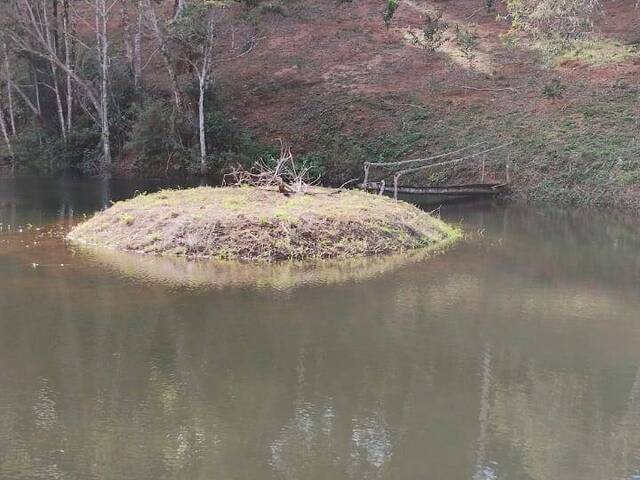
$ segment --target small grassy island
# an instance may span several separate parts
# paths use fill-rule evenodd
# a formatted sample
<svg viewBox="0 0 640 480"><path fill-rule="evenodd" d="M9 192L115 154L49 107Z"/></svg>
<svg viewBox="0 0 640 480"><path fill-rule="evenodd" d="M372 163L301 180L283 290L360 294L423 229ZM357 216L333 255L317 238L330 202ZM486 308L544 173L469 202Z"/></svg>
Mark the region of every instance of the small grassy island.
<svg viewBox="0 0 640 480"><path fill-rule="evenodd" d="M165 190L152 194L141 194L129 200L118 202L73 229L68 236L68 240L79 244L140 253L249 261L265 261L346 258L390 253L425 247L436 248L449 244L459 236L459 231L410 204L354 190L335 190L311 186L306 193L284 195L276 190L244 186L240 187L203 187L181 190Z"/></svg>

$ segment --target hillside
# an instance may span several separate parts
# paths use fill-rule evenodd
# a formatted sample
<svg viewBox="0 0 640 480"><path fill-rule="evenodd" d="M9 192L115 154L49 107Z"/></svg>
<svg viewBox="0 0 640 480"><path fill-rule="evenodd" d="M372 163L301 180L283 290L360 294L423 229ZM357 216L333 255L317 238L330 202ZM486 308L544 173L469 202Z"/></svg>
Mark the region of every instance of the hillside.
<svg viewBox="0 0 640 480"><path fill-rule="evenodd" d="M516 143L494 160L495 178L502 178L505 156L513 163L512 181L517 193L530 199L587 204L611 204L632 206L640 204L640 146L638 142L640 59L633 43L640 36L639 13L632 0L605 2L591 40L578 42L578 47L555 55L546 52L522 34L509 35L509 22L498 19L504 7L488 13L479 1L459 0L440 2L401 1L389 29L381 22L385 4L372 0L337 4L329 0L312 0L305 2L289 1L265 4L251 12L260 32L260 40L251 54L222 65L217 73L220 86L228 97L228 109L247 127L267 143L281 137L292 144L296 153L325 167L334 184L359 174L362 160L411 158L485 140L493 144L512 139ZM450 26L456 24L476 34L479 40L471 66L463 57L453 38L434 53L428 53L408 40L408 31L418 31L426 16L439 11ZM455 173L472 178L477 170Z"/></svg>

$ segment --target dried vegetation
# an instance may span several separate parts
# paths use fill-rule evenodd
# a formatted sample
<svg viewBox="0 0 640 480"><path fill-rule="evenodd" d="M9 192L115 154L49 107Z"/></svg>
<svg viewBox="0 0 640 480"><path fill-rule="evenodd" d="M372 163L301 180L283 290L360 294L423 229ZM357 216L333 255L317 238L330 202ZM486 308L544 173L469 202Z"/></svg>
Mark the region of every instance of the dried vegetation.
<svg viewBox="0 0 640 480"><path fill-rule="evenodd" d="M341 258L381 254L449 243L458 236L458 231L410 204L358 191L307 187L305 193L282 194L274 187L241 186L216 188L205 187L183 190L166 190L151 194L142 194L132 199L119 202L73 229L67 237L71 242L139 253L253 261L264 261Z"/></svg>

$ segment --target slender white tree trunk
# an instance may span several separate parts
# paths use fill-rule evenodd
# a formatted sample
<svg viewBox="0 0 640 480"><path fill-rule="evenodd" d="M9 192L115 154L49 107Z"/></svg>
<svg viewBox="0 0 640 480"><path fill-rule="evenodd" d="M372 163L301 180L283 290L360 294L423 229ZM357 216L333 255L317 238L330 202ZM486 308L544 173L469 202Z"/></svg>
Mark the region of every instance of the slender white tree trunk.
<svg viewBox="0 0 640 480"><path fill-rule="evenodd" d="M174 20L179 16L184 8L186 3L185 0L175 0L174 16L173 17Z"/></svg>
<svg viewBox="0 0 640 480"><path fill-rule="evenodd" d="M40 99L39 80L38 76L37 69L33 68L34 84L35 93L36 107L38 114L39 117L42 117L42 112Z"/></svg>
<svg viewBox="0 0 640 480"><path fill-rule="evenodd" d="M200 51L202 63L198 66L194 63L190 64L194 67L198 69L198 84L199 88L198 105L198 133L200 140L200 174L204 176L207 172L207 140L204 122L205 113L204 108L204 99L210 77L213 60L213 43L215 36L213 17L210 15L207 24L207 37Z"/></svg>
<svg viewBox="0 0 640 480"><path fill-rule="evenodd" d="M67 134L62 101L59 86L56 63L51 60L49 62L52 75L53 88L55 95L57 112L62 136L64 141L67 142ZM55 44L54 39L53 41L49 24L46 3L43 1L43 19L45 31L45 37L50 51L52 55L57 55Z"/></svg>
<svg viewBox="0 0 640 480"><path fill-rule="evenodd" d="M198 105L199 121L199 130L200 152L200 164L201 174L205 175L207 171L206 159L207 159L206 143L205 124L204 101L206 87L207 75L203 65L203 71L200 72L199 77L199 101Z"/></svg>
<svg viewBox="0 0 640 480"><path fill-rule="evenodd" d="M199 106L198 110L199 118L200 161L201 163L201 174L205 175L207 171L207 167L206 163L207 157L205 123L205 94L209 83L213 61L213 47L215 35L213 17L209 16L207 24L207 37L201 51L202 57L202 62L198 73L199 85Z"/></svg>
<svg viewBox="0 0 640 480"><path fill-rule="evenodd" d="M5 74L7 86L7 100L11 132L14 137L16 135L16 131L15 116L13 102L13 94L12 77L10 67L8 52L7 48L6 43L3 43L4 62Z"/></svg>
<svg viewBox="0 0 640 480"><path fill-rule="evenodd" d="M72 128L73 96L73 88L71 76L69 72L73 69L70 35L69 5L68 4L69 0L65 0L64 4L63 21L63 29L64 41L66 73L66 84L67 130L69 133Z"/></svg>
<svg viewBox="0 0 640 480"><path fill-rule="evenodd" d="M32 112L34 115L40 119L41 115L39 107L35 106L31 100L20 86L16 83L12 83L12 88L22 97L25 104Z"/></svg>
<svg viewBox="0 0 640 480"><path fill-rule="evenodd" d="M107 173L111 166L110 133L109 128L108 105L108 65L109 61L108 52L107 27L107 12L105 0L95 0L96 26L96 37L100 63L100 109L101 137L103 145L103 173Z"/></svg>
<svg viewBox="0 0 640 480"><path fill-rule="evenodd" d="M143 11L142 1L138 0L137 5L137 21L133 39L133 61L134 83L136 87L140 86L142 79L141 49L141 38L143 19Z"/></svg>
<svg viewBox="0 0 640 480"><path fill-rule="evenodd" d="M61 95L59 85L56 66L52 63L50 64L52 73L53 88L55 95L56 101L56 105L61 132L64 141L67 142L67 133L63 107Z"/></svg>

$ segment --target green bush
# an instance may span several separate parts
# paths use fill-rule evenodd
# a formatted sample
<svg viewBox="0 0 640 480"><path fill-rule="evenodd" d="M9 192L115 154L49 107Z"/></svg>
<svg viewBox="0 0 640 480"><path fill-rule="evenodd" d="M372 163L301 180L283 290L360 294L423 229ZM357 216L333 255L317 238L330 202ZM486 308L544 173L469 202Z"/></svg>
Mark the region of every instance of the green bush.
<svg viewBox="0 0 640 480"><path fill-rule="evenodd" d="M478 44L478 37L472 32L468 30L459 28L456 24L455 35L456 42L460 48L462 55L471 66L476 56L476 51Z"/></svg>
<svg viewBox="0 0 640 480"><path fill-rule="evenodd" d="M170 100L161 98L146 98L141 105L133 105L129 114L131 118L127 141L124 146L123 158L125 169L139 173L149 171L159 173L197 173L200 169L198 129L195 112L176 112L174 104ZM258 157L272 154L273 150L264 147L251 136L223 111L218 97L213 93L206 98L205 134L207 145L209 171L218 172L233 164L251 165ZM188 88L184 93L187 100L194 92Z"/></svg>
<svg viewBox="0 0 640 480"><path fill-rule="evenodd" d="M389 28L392 19L399 4L399 0L386 0L386 6L385 11L383 17L384 22L386 27Z"/></svg>
<svg viewBox="0 0 640 480"><path fill-rule="evenodd" d="M542 90L542 94L545 98L552 99L557 99L562 98L567 88L567 87L559 78L554 78L548 83L544 85Z"/></svg>
<svg viewBox="0 0 640 480"><path fill-rule="evenodd" d="M72 169L89 174L95 173L97 163L101 157L100 134L97 128L93 126L77 127L70 132L66 144L57 133L53 134L44 130L36 125L23 129L17 138L14 149L16 154L18 171L24 173L33 173L51 175L63 170Z"/></svg>
<svg viewBox="0 0 640 480"><path fill-rule="evenodd" d="M433 15L426 13L423 25L421 29L422 31L420 36L415 34L410 30L408 32L411 37L411 41L416 45L421 46L426 52L431 53L435 52L446 40L445 33L448 28L448 24L441 20L442 12L438 12Z"/></svg>
<svg viewBox="0 0 640 480"><path fill-rule="evenodd" d="M176 112L173 104L163 99L146 99L142 105L133 105L131 114L133 118L128 139L124 148L124 156L130 159L130 168L136 171L159 171L163 170L168 173L184 170L190 162L190 156L189 145L192 132L187 120L180 112Z"/></svg>
<svg viewBox="0 0 640 480"><path fill-rule="evenodd" d="M260 14L272 14L277 15L286 16L286 12L283 5L278 3L271 2L267 3L261 4L257 7Z"/></svg>

